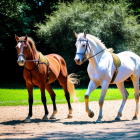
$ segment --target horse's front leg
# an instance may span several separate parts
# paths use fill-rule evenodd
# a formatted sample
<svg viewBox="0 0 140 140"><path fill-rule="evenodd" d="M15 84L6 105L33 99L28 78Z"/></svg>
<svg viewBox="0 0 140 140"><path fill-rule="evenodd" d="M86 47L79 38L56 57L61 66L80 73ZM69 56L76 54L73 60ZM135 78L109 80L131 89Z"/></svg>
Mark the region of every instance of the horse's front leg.
<svg viewBox="0 0 140 140"><path fill-rule="evenodd" d="M27 83L26 84L27 90L28 90L29 98L28 100L29 104L29 112L28 116L25 120L25 122L30 122L30 118L32 117L32 112L33 98L33 85L31 85Z"/></svg>
<svg viewBox="0 0 140 140"><path fill-rule="evenodd" d="M102 120L102 110L105 96L108 88L109 84L105 79L102 83L101 95L99 101L99 114L98 118L96 122L98 123L102 123L101 118Z"/></svg>
<svg viewBox="0 0 140 140"><path fill-rule="evenodd" d="M96 89L98 85L94 82L93 82L91 79L87 90L85 94L85 106L86 112L87 112L89 117L92 118L94 116L94 112L89 109L89 105L88 101L89 99L89 95L90 95L92 91Z"/></svg>
<svg viewBox="0 0 140 140"><path fill-rule="evenodd" d="M48 112L49 114L46 103L45 89L45 84L44 84L40 86L41 94L41 99L44 106L45 114L43 118L41 119L44 120L48 120Z"/></svg>

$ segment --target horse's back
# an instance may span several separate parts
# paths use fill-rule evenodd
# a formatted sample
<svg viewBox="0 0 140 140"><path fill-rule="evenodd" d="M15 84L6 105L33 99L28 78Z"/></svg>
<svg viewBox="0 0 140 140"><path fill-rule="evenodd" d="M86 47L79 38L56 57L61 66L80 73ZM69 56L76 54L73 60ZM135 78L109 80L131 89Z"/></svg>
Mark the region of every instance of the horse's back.
<svg viewBox="0 0 140 140"><path fill-rule="evenodd" d="M56 54L50 54L45 56L47 57L47 58L50 64L50 68L52 68L55 72L56 74L57 72L57 76L59 76L58 71L60 73L61 72L63 76L67 77L67 73L66 62L65 61L60 55Z"/></svg>
<svg viewBox="0 0 140 140"><path fill-rule="evenodd" d="M121 65L118 69L118 74L115 80L115 83L123 81L127 79L128 77L133 76L139 77L140 75L140 57L134 53L133 52L125 51L123 52L122 52L116 55L119 57L119 58L121 62Z"/></svg>
<svg viewBox="0 0 140 140"><path fill-rule="evenodd" d="M118 54L117 54L121 61L121 62L126 64L132 67L135 67L135 69L139 68L140 70L140 57L136 54L132 52L128 51L123 51L125 52L122 52Z"/></svg>
<svg viewBox="0 0 140 140"><path fill-rule="evenodd" d="M134 60L134 59L140 61L140 57L136 54L130 51L125 51L120 53L116 54L119 55L120 55L128 57Z"/></svg>
<svg viewBox="0 0 140 140"><path fill-rule="evenodd" d="M130 67L134 67L134 71L140 74L140 57L136 54L132 52L128 51L124 51L124 52L117 54L120 56L125 59L121 60L124 61L125 61L126 57L128 60L128 64Z"/></svg>

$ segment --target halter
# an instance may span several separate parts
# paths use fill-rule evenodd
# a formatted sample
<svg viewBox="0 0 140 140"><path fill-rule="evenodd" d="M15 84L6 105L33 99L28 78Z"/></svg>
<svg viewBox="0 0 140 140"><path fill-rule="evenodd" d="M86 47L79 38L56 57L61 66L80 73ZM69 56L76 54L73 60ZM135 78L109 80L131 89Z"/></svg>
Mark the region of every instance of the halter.
<svg viewBox="0 0 140 140"><path fill-rule="evenodd" d="M26 59L29 55L29 50L28 45L23 45L26 46L27 46L28 53L26 57L23 53L21 53L16 57L23 56L25 60L25 61L32 62L39 62L41 60L26 60ZM20 41L16 41L19 42L28 42L25 40L18 40Z"/></svg>
<svg viewBox="0 0 140 140"><path fill-rule="evenodd" d="M23 56L25 60L27 58L29 54L28 53L26 57L25 55L21 53L16 57ZM19 40L21 41L16 41L19 42L26 42L26 40ZM24 45L27 46L27 50L28 49L28 45Z"/></svg>
<svg viewBox="0 0 140 140"><path fill-rule="evenodd" d="M106 48L92 56L88 58L87 59L86 56L86 54L85 54L87 50L88 42L88 40L76 40L79 41L86 41L87 43L86 44L86 48L84 53L77 53L75 54L80 54L84 56L82 57L86 58L84 61L82 61L82 63L86 62L86 61L95 56L104 51ZM89 46L89 48L90 48L90 47Z"/></svg>
<svg viewBox="0 0 140 140"><path fill-rule="evenodd" d="M88 40L76 40L79 41L86 41L87 43L86 44L86 48L84 53L75 53L77 54L86 55L85 52L86 54L88 44Z"/></svg>

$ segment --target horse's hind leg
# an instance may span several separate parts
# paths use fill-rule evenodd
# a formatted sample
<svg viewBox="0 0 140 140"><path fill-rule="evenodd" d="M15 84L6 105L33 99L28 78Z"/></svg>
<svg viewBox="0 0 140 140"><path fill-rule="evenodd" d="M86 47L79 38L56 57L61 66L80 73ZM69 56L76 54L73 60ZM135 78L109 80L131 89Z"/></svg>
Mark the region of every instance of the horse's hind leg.
<svg viewBox="0 0 140 140"><path fill-rule="evenodd" d="M45 114L43 118L41 119L44 120L48 120L48 116L47 118L49 112L48 111L46 103L45 89L45 85L43 84L39 87L41 91L41 99L44 106Z"/></svg>
<svg viewBox="0 0 140 140"><path fill-rule="evenodd" d="M132 81L134 86L135 95L134 93L135 96L136 106L135 114L133 118L133 120L137 120L137 116L139 112L139 78L135 79L132 77Z"/></svg>
<svg viewBox="0 0 140 140"><path fill-rule="evenodd" d="M53 112L50 118L51 119L56 119L55 116L57 112L57 110L55 100L55 96L56 96L53 90L52 89L51 85L50 84L46 84L45 87L46 89L49 93L51 97L53 104Z"/></svg>
<svg viewBox="0 0 140 140"><path fill-rule="evenodd" d="M68 105L69 111L68 118L72 118L72 108L70 102L70 95L68 91L67 84L67 77L66 77L61 74L60 74L58 79L60 84L63 88L64 89L65 95Z"/></svg>
<svg viewBox="0 0 140 140"><path fill-rule="evenodd" d="M64 88L65 95L68 105L69 111L68 118L72 118L72 109L70 101L70 93L68 91L67 86L67 82L64 84L62 84L63 90Z"/></svg>
<svg viewBox="0 0 140 140"><path fill-rule="evenodd" d="M120 82L122 83L118 83L116 84L123 97L123 100L119 110L118 113L117 118L116 116L115 120L120 120L120 118L122 115L122 111L123 109L128 96L129 95L124 86L124 82Z"/></svg>

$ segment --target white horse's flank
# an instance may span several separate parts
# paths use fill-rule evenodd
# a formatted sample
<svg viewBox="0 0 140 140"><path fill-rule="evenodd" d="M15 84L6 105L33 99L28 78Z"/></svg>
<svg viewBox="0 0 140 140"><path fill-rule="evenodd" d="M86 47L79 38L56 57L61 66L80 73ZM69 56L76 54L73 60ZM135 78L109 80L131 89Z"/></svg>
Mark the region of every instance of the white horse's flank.
<svg viewBox="0 0 140 140"><path fill-rule="evenodd" d="M75 62L79 65L81 65L83 61L84 54L84 52L87 58L88 58L96 54L98 54L97 55L89 59L89 62L87 70L90 78L90 82L88 86L88 88L85 94L85 98L86 112L88 113L89 117L93 117L94 113L89 109L88 104L88 100L90 93L94 90L99 86L101 86L102 87L99 102L99 108L100 106L99 115L97 121L97 122L101 122L102 116L102 110L104 99L105 96L110 83L113 75L114 71L116 68L114 65L113 59L111 53L114 49L107 49L103 43L97 38L94 36L87 34L87 36L85 32L84 33L80 33L78 36L75 32L75 36L77 37L76 48L77 46L77 52L75 58ZM133 118L133 119L137 119L137 117L139 110L139 87L140 67L140 57L132 52L126 51L118 54L117 55L121 61L121 65L118 69L118 73L115 80L112 84L116 84L123 97L123 100L117 115L116 120L119 120L122 114L122 111L128 96L128 92L126 90L124 86L124 81L129 77L131 77L134 86L136 106L135 114ZM105 49L105 51L101 50Z"/></svg>

